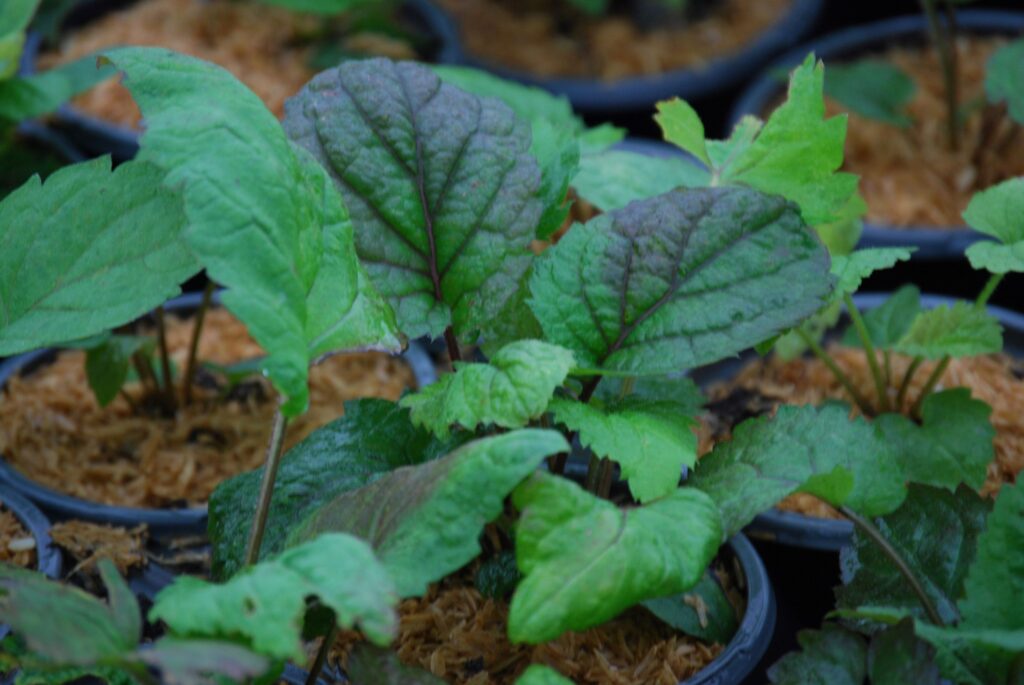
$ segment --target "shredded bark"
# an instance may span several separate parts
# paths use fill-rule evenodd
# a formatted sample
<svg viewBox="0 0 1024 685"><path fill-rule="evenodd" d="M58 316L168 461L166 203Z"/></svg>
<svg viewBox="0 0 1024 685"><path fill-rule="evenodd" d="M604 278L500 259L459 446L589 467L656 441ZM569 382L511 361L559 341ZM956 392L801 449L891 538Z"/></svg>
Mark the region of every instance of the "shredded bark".
<svg viewBox="0 0 1024 685"><path fill-rule="evenodd" d="M131 529L76 520L53 524L50 533L52 541L73 558L76 565L66 574L70 577L81 571L88 572L94 571L98 561L104 558L112 560L123 577L132 569L144 567L147 562L145 547L148 536L147 529L144 524Z"/></svg>
<svg viewBox="0 0 1024 685"><path fill-rule="evenodd" d="M958 150L951 150L947 141L945 96L941 68L935 50L919 47L894 47L876 56L906 71L917 84L917 91L907 110L914 123L902 130L851 113L846 140L845 168L861 176L861 191L869 207L868 218L872 222L896 227L921 226L956 228L964 225L962 214L974 193L1009 178L1024 174L1024 136L1002 107L979 108L965 120ZM989 56L1007 41L1001 38L979 38L963 36L957 42L960 71L960 103L967 103L979 98L984 101L985 64ZM844 111L838 103L829 102L830 115Z"/></svg>
<svg viewBox="0 0 1024 685"><path fill-rule="evenodd" d="M113 46L127 45L160 46L213 62L229 70L258 95L275 115L282 117L285 100L294 94L317 73L309 63L314 53L310 43L324 33L324 24L317 17L253 2L234 2L227 0L142 0L122 10L110 13L64 37L56 52L43 55L41 65L46 69ZM75 99L74 104L86 112L107 121L138 128L141 115L130 95L115 79L100 85ZM344 30L344 17L332 22L331 27L344 35L337 47L348 53L386 56L395 59L416 59L416 53L404 42L371 30L348 33Z"/></svg>
<svg viewBox="0 0 1024 685"><path fill-rule="evenodd" d="M0 562L28 568L34 567L36 562L36 545L34 537L28 532L12 511L5 508L0 501Z"/></svg>
<svg viewBox="0 0 1024 685"><path fill-rule="evenodd" d="M707 14L689 22L661 24L645 32L629 17L615 14L592 18L577 15L568 18L549 0L441 0L441 5L451 13L460 26L462 38L469 52L489 61L544 77L567 76L589 76L611 81L633 76L656 74L676 69L702 67L722 56L737 52L778 21L790 8L793 0L721 0L714 3Z"/></svg>
<svg viewBox="0 0 1024 685"><path fill-rule="evenodd" d="M0 454L21 473L46 486L86 500L122 506L147 507L195 506L204 502L221 480L261 466L276 402L272 387L261 377L243 383L226 396L208 383L197 383L195 401L170 419L136 413L122 396L103 409L97 405L86 378L82 351L60 352L56 361L26 376L11 379L0 398ZM310 370L310 410L289 424L285 448L291 447L318 427L342 415L343 401L364 396L396 399L415 382L409 367L401 360L382 353L356 353L333 356ZM240 323L224 309L213 309L208 313L199 349L199 359L226 364L260 356L262 352ZM193 322L169 315L167 336L172 358L179 369L184 369ZM128 384L125 392L138 399L143 392L138 384Z"/></svg>
<svg viewBox="0 0 1024 685"><path fill-rule="evenodd" d="M553 641L539 645L512 645L507 638L508 605L505 601L483 597L472 585L469 574L461 573L433 586L424 598L405 600L399 607L400 627L395 647L402 662L424 668L452 685L510 685L532 663L546 664L580 685L676 685L708 665L724 648L720 645L709 645L677 632L642 609L632 609L605 624L582 633L570 632ZM331 655L332 662L344 666L349 650L362 638L357 632L340 633Z"/></svg>
<svg viewBox="0 0 1024 685"><path fill-rule="evenodd" d="M953 359L935 391L956 387L967 387L974 398L984 401L992 407L991 421L996 431L994 442L995 459L990 463L985 484L981 489L982 495L995 496L1004 484L1013 483L1024 466L1024 365L1004 354ZM734 378L711 388L708 393L713 405L736 395L737 390L746 391L752 399L742 400L746 406L757 406L749 415L773 414L780 405L818 405L829 399L850 400L845 391L824 364L814 357L786 361L772 357L752 361ZM833 345L829 347L830 355L868 401L876 402L874 383L863 350ZM826 504L807 494L798 494L782 502L781 508L819 517L837 518L841 515ZM713 416L705 415L701 429L701 453L707 453L716 441L727 437ZM907 412L935 366L935 362L924 362L917 371L901 411ZM892 354L890 360L891 367L890 400L895 401L899 385L911 359L902 355ZM884 354L878 352L879 364L884 367ZM855 406L850 413L860 413Z"/></svg>

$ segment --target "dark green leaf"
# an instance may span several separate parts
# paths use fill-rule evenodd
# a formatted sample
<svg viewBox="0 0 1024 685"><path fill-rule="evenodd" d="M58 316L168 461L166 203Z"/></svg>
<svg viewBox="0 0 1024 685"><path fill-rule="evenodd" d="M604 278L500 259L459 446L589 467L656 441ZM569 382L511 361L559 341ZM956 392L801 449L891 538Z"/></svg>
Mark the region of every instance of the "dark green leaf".
<svg viewBox="0 0 1024 685"><path fill-rule="evenodd" d="M443 438L448 436L451 426L457 424L471 431L480 425L494 425L506 428L518 428L544 413L555 389L561 385L574 365L572 353L566 349L537 340L525 340L511 343L495 353L489 363L456 363L456 373L446 374L439 381L403 398L399 405L410 410L412 422Z"/></svg>
<svg viewBox="0 0 1024 685"><path fill-rule="evenodd" d="M682 415L695 416L701 411L706 399L700 387L687 375L674 374L667 376L651 376L638 378L608 377L602 380L596 392L596 397L607 403L613 402L625 397L633 397L653 402L669 402L680 406Z"/></svg>
<svg viewBox="0 0 1024 685"><path fill-rule="evenodd" d="M906 479L913 482L955 490L962 483L979 490L985 482L988 465L994 460L993 440L996 432L990 421L991 407L982 401L971 398L970 390L966 388L954 388L927 396L922 407L922 421L920 425L899 414L883 414L874 421L896 451Z"/></svg>
<svg viewBox="0 0 1024 685"><path fill-rule="evenodd" d="M589 493L571 481L540 472L517 489L512 500L522 513L516 529L517 564L524 575L512 599L508 623L508 636L514 642L540 643L557 637L567 630L582 630L600 624L643 600L681 593L697 585L722 540L718 509L706 495L692 488L677 489L674 493L643 507L622 509Z"/></svg>
<svg viewBox="0 0 1024 685"><path fill-rule="evenodd" d="M418 596L426 592L428 585L461 568L480 553L478 537L484 526L500 514L505 497L549 455L569 450L565 439L555 431L525 429L474 441L443 458L416 466L402 467L359 489L339 495L317 509L294 529L289 539L294 542L310 539L325 531L349 532L369 541L391 575L402 597Z"/></svg>
<svg viewBox="0 0 1024 685"><path fill-rule="evenodd" d="M383 299L374 291L353 250L353 228L341 198L325 172L308 154L290 144L279 123L258 97L225 70L210 63L157 48L121 48L107 53L110 60L127 74L126 83L147 121L140 156L168 170L167 185L182 188L189 222L186 239L213 279L227 288L221 300L242 322L268 355L263 370L286 399L281 409L288 417L303 413L308 403L307 370L311 362L335 351L358 348L399 349L392 315Z"/></svg>
<svg viewBox="0 0 1024 685"><path fill-rule="evenodd" d="M610 211L623 208L633 201L650 198L681 187L699 187L707 185L709 177L707 172L683 157L661 157L623 150L610 149L596 154L586 155L581 159L579 171L571 183L577 195L601 211Z"/></svg>
<svg viewBox="0 0 1024 685"><path fill-rule="evenodd" d="M888 62L875 59L865 59L845 64L830 64L826 67L824 94L840 103L849 110L862 116L903 128L911 124L912 120L906 113L906 107L915 95L916 84L905 72Z"/></svg>
<svg viewBox="0 0 1024 685"><path fill-rule="evenodd" d="M960 487L955 494L945 490L912 484L902 507L893 513L875 521L880 530L904 559L918 578L944 620L952 622L957 619L956 601L962 594L968 569L975 556L978 535L984 528L989 505L970 488ZM844 586L837 590L838 607L849 608L872 604L896 607L923 616L918 598L891 561L874 542L857 530L853 546L842 550L841 561Z"/></svg>
<svg viewBox="0 0 1024 685"><path fill-rule="evenodd" d="M132 355L139 351L150 354L156 341L151 338L134 336L110 335L98 346L88 348L85 367L88 380L100 406L106 406L115 398L127 379Z"/></svg>
<svg viewBox="0 0 1024 685"><path fill-rule="evenodd" d="M736 609L725 593L714 571L708 569L697 585L684 594L647 600L642 605L664 622L676 629L706 642L724 645L728 644L738 628Z"/></svg>
<svg viewBox="0 0 1024 685"><path fill-rule="evenodd" d="M971 245L966 253L974 269L985 269L993 273L1024 272L1024 178L1014 178L975 194L963 216L966 222L973 228L993 237L997 241L983 241Z"/></svg>
<svg viewBox="0 0 1024 685"><path fill-rule="evenodd" d="M152 165L132 162L111 171L111 160L105 157L65 168L53 174L44 185L36 176L0 203L0 356L90 336L129 322L180 292L179 285L199 269L181 236L187 225L179 197L161 187L162 173Z"/></svg>
<svg viewBox="0 0 1024 685"><path fill-rule="evenodd" d="M895 351L911 356L920 356L926 359L936 359L947 356L960 357L995 353L1002 350L1002 328L998 320L984 308L959 300L951 306L942 305L920 313L905 334L893 347Z"/></svg>
<svg viewBox="0 0 1024 685"><path fill-rule="evenodd" d="M863 685L867 674L867 644L861 636L837 625L827 624L819 631L804 630L797 634L801 651L788 654L768 670L769 681L775 685Z"/></svg>
<svg viewBox="0 0 1024 685"><path fill-rule="evenodd" d="M246 568L221 586L190 576L181 576L158 594L149 615L150 621L164 621L175 636L183 637L229 638L239 640L255 651L275 658L302 660L301 626L308 598L315 597L334 612L338 626L345 629L358 628L367 638L380 645L387 645L397 632L397 618L393 608L398 598L388 573L365 542L349 535L329 533L289 550L274 558Z"/></svg>
<svg viewBox="0 0 1024 685"><path fill-rule="evenodd" d="M477 97L444 83L425 66L377 59L347 63L320 74L289 102L285 125L291 138L312 152L328 170L343 195L355 225L357 250L373 281L394 306L401 329L411 338L427 335L439 336L450 324L460 337L468 338L502 310L529 264L528 247L545 207L537 199L542 176L529 150L529 127L498 99Z"/></svg>
<svg viewBox="0 0 1024 685"><path fill-rule="evenodd" d="M675 191L608 213L572 230L534 264L530 304L548 340L573 350L578 366L623 375L658 375L716 361L756 344L782 330L790 328L822 306L830 291L827 252L800 220L793 206L780 199L742 188L711 188Z"/></svg>
<svg viewBox="0 0 1024 685"><path fill-rule="evenodd" d="M793 492L807 492L836 506L845 505L865 515L882 515L898 508L906 493L903 475L896 460L896 454L880 431L862 418L850 419L846 405L832 403L821 406L781 406L775 417L748 420L736 427L731 440L718 444L711 454L702 458L689 482L708 493L721 509L726 536L738 532L759 513L770 508Z"/></svg>
<svg viewBox="0 0 1024 685"><path fill-rule="evenodd" d="M475 576L474 585L483 596L502 599L509 595L515 588L522 576L517 567L514 553L506 550L482 563Z"/></svg>
<svg viewBox="0 0 1024 685"><path fill-rule="evenodd" d="M991 55L986 66L985 90L989 101L993 103L1005 102L1012 118L1019 124L1024 124L1024 40L1018 40L1002 47Z"/></svg>
<svg viewBox="0 0 1024 685"><path fill-rule="evenodd" d="M921 312L920 291L916 286L907 285L900 288L882 304L863 313L863 319L871 342L878 349L890 349L906 334L917 315ZM845 333L842 341L845 346L861 347L861 341L853 326L850 326Z"/></svg>
<svg viewBox="0 0 1024 685"><path fill-rule="evenodd" d="M265 557L281 552L286 538L294 525L312 511L341 493L359 488L395 468L423 462L446 454L457 442L435 440L425 431L414 427L409 420L409 412L390 401L379 399L362 399L345 403L345 415L314 432L284 455L278 471L261 553ZM213 549L212 572L215 578L225 579L241 568L262 477L262 468L224 481L215 490L209 502L209 534Z"/></svg>
<svg viewBox="0 0 1024 685"><path fill-rule="evenodd" d="M872 685L940 685L940 671L934 660L935 649L915 636L914 621L908 618L882 632L873 639L870 645L868 655L868 671Z"/></svg>
<svg viewBox="0 0 1024 685"><path fill-rule="evenodd" d="M683 465L693 467L697 456L697 438L691 429L696 423L686 412L686 407L672 402L650 401L632 397L603 406L562 398L552 399L549 407L556 421L578 434L581 445L591 449L595 455L612 459L620 465L622 478L627 480L633 497L643 503L662 497L674 491L678 487Z"/></svg>
<svg viewBox="0 0 1024 685"><path fill-rule="evenodd" d="M353 685L444 685L444 681L421 669L404 665L393 651L362 643L354 647L348 659L347 673Z"/></svg>

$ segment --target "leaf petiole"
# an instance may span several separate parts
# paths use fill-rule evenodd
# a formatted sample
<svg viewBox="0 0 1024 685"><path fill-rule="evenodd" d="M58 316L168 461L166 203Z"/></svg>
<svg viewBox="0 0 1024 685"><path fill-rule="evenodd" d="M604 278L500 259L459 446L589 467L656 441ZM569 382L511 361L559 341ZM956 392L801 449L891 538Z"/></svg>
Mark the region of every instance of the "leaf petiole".
<svg viewBox="0 0 1024 685"><path fill-rule="evenodd" d="M902 409L910 384L915 373L923 362L923 357L915 357L911 362L904 374L895 403L897 411Z"/></svg>
<svg viewBox="0 0 1024 685"><path fill-rule="evenodd" d="M926 16L929 34L940 59L943 79L947 113L946 122L948 143L953 151L959 148L958 95L958 68L956 56L954 13L947 2L947 26L943 27L938 14L937 0L920 0L921 6Z"/></svg>
<svg viewBox="0 0 1024 685"><path fill-rule="evenodd" d="M875 349L864 321L850 294L845 294L844 299L849 315L864 348L869 367L873 378L880 408L883 412L889 411L890 407L886 383L878 363Z"/></svg>
<svg viewBox="0 0 1024 685"><path fill-rule="evenodd" d="M161 305L155 311L162 377L162 384L158 383L158 387L165 412L172 416L175 412L177 403L175 396L166 336L165 315L164 309Z"/></svg>
<svg viewBox="0 0 1024 685"><path fill-rule="evenodd" d="M815 339L800 327L794 329L802 340L818 359L822 361L844 388L864 414L870 416L873 412L871 407L855 387L850 379L838 366L834 361Z"/></svg>
<svg viewBox="0 0 1024 685"><path fill-rule="evenodd" d="M939 363L927 379L920 393L911 408L910 413L911 417L918 417L924 401L933 390L948 367L952 357L946 355Z"/></svg>
<svg viewBox="0 0 1024 685"><path fill-rule="evenodd" d="M285 433L287 426L287 419L278 406L273 419L270 440L268 445L263 476L252 524L246 552L245 565L251 565L257 563L269 512L277 472L281 459Z"/></svg>
<svg viewBox="0 0 1024 685"><path fill-rule="evenodd" d="M981 292L978 296L975 303L977 307L982 307L986 306L990 298L1005 276L1005 273L992 273Z"/></svg>
<svg viewBox="0 0 1024 685"><path fill-rule="evenodd" d="M305 685L316 685L325 664L330 651L335 641L338 630L336 621L332 617L331 625L319 648L314 661L309 670Z"/></svg>
<svg viewBox="0 0 1024 685"><path fill-rule="evenodd" d="M188 406L192 401L192 388L195 376L198 348L206 313L210 306L215 287L214 283L211 279L207 284L203 292L202 300L194 318L194 327L191 339L190 346L183 379L183 405Z"/></svg>

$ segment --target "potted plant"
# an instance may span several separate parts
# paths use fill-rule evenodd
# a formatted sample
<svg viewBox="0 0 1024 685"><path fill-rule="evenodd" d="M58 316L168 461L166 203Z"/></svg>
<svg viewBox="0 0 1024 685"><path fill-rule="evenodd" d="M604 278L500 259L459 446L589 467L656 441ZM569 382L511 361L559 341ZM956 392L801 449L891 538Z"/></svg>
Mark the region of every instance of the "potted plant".
<svg viewBox="0 0 1024 685"><path fill-rule="evenodd" d="M944 0L927 0L920 15L897 18L841 31L794 50L748 88L734 108L733 122L744 115L768 112L781 89L772 74L800 62L812 49L832 67L826 88L832 110L849 112L854 122L847 143L846 166L866 179L862 189L870 209L862 246L915 245L917 259L956 259L970 243L984 236L966 228L960 217L973 193L1024 172L1024 167L1015 166L1022 113L1014 83L1020 66L1020 43L1016 40L1024 29L1024 16L1015 12L987 10L955 10Z"/></svg>
<svg viewBox="0 0 1024 685"><path fill-rule="evenodd" d="M438 25L452 20L457 26L457 40L449 54L455 63L482 68L503 77L538 86L568 97L576 110L598 115L648 110L659 100L674 96L697 99L718 95L753 74L763 62L810 31L824 4L813 0L759 3L754 7L726 0L710 2L699 0L561 0L547 3L524 0L510 5L495 1L439 0L432 12Z"/></svg>

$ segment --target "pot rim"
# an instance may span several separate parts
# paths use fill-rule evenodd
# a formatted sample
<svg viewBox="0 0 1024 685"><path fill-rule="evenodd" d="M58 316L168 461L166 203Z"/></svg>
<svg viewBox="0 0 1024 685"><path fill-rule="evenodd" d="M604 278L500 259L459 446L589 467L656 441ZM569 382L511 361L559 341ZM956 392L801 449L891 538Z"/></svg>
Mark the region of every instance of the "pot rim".
<svg viewBox="0 0 1024 685"><path fill-rule="evenodd" d="M773 62L762 74L745 88L733 106L728 120L730 129L744 116L750 114L761 116L767 104L785 89L785 84L772 75L779 70L788 71L801 63L812 50L819 59L827 60L867 53L897 42L902 37L920 35L927 31L926 19L918 13L849 27L804 43ZM952 227L920 226L895 227L891 225L865 222L859 247L888 247L914 245L918 247L912 258L920 260L962 259L964 251L973 243L992 238L965 225ZM1024 33L1024 13L1008 10L975 9L957 11L958 27L979 35Z"/></svg>
<svg viewBox="0 0 1024 685"><path fill-rule="evenodd" d="M15 469L0 454L0 486L5 485L19 493L59 519L80 519L131 527L144 522L154 535L206 533L207 506L172 509L149 508L112 505L89 501L51 489L26 477ZM436 380L436 371L428 354L419 343L412 341L401 356L410 367L420 388ZM57 348L44 348L12 357L0 362L0 388L23 368L38 362L55 352ZM197 308L202 300L202 293L186 293L168 301L164 306L167 311L176 312ZM220 292L214 294L213 302L220 305Z"/></svg>

